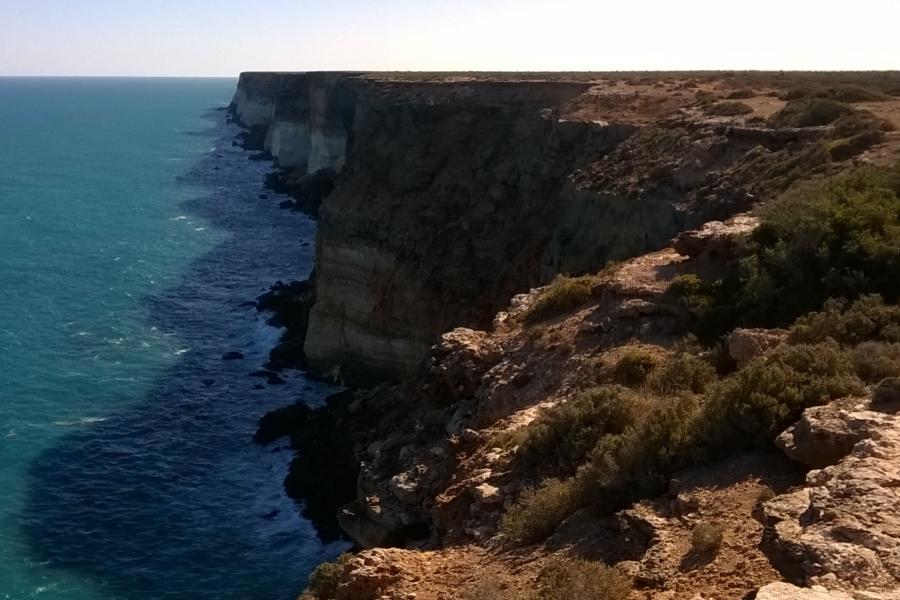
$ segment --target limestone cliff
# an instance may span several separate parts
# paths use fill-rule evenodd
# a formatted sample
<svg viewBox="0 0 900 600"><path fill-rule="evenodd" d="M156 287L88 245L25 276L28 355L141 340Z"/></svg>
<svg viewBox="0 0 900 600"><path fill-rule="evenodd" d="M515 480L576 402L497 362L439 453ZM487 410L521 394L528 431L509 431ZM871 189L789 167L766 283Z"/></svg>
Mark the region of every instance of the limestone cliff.
<svg viewBox="0 0 900 600"><path fill-rule="evenodd" d="M872 389L841 365L867 349L828 340L809 350L787 330L760 323L731 324L708 348L687 337L720 284L748 264L761 217L735 214L765 202L795 182L848 168L845 143L863 126L871 143L855 155L862 163L896 161L900 138L872 116L895 114L900 100L843 109L841 121L820 125L783 123L795 108L780 97L790 83L777 75L731 78L505 75L251 74L244 77L232 111L249 130L245 142L269 149L289 182L323 181L315 292L302 285L301 306L315 300L308 318L298 319L310 367L352 382L402 377L402 382L335 394L322 409L289 406L264 417L256 439L264 444L287 434L297 454L285 484L326 539L343 532L366 550L325 569L333 589L312 587L306 597L321 600L528 598L549 560L575 556L612 563L634 583L629 599L775 597L896 598L896 519L878 521L865 507L864 493L873 492L879 512L890 513L897 448L882 430L896 427L896 409L867 400ZM730 420L734 389L753 397L794 389L772 374L799 378L808 352L837 356L827 395L809 400L810 407L852 393L820 414L814 408L778 439L789 457L825 469L804 479L804 468L766 445L754 446ZM588 274L543 285L559 273ZM697 533L719 532L709 548ZM826 418L852 400L853 412ZM838 498L849 488L853 502Z"/></svg>
<svg viewBox="0 0 900 600"><path fill-rule="evenodd" d="M759 115L712 119L691 107L693 98L655 93L661 102L635 114L636 94L604 80L585 77L414 77L342 73L280 74L242 74L232 112L282 169L282 180L316 204L323 196L317 245L316 294L304 350L310 369L353 384L400 378L422 360L440 333L456 326L484 328L514 293L549 281L556 273L579 274L662 246L678 232L713 218L725 218L829 162L815 135L801 139L746 125Z"/></svg>

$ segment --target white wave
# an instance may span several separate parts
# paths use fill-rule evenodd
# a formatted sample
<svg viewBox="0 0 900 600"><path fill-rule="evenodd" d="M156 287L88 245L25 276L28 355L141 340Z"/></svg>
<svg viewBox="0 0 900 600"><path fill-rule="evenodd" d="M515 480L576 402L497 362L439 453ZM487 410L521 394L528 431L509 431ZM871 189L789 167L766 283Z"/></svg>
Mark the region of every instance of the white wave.
<svg viewBox="0 0 900 600"><path fill-rule="evenodd" d="M76 420L64 421L53 421L52 424L56 426L64 427L68 427L84 425L89 425L106 421L108 419L104 417L81 417Z"/></svg>

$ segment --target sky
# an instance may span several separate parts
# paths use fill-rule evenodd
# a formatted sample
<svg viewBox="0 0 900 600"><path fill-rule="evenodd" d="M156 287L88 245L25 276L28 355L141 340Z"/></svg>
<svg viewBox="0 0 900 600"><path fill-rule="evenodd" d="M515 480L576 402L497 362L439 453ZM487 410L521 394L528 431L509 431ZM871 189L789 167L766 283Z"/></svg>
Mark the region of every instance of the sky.
<svg viewBox="0 0 900 600"><path fill-rule="evenodd" d="M383 0L379 1L347 0L0 0L0 75L117 75L234 76L245 70L663 70L718 69L813 70L900 69L900 0L552 0Z"/></svg>

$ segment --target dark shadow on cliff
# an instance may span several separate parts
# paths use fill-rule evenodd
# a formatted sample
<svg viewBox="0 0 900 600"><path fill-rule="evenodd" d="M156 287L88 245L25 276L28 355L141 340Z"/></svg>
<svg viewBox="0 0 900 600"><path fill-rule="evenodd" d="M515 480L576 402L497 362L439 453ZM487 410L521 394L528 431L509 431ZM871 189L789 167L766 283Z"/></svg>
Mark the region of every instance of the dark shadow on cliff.
<svg viewBox="0 0 900 600"><path fill-rule="evenodd" d="M226 125L224 112L213 111L214 128L191 134L206 136L218 149L202 158L184 177L184 182L197 188L198 198L185 204L185 211L227 233L226 239L189 266L180 285L146 300L148 324L170 336L172 348L186 349L156 380L139 401L97 423L80 425L33 461L29 474L27 506L20 518L35 561L84 575L104 596L136 600L163 599L285 598L296 596L305 585L306 573L321 561L332 557L339 548L321 545L311 525L297 516L297 506L284 495L281 484L291 455L281 446L262 448L252 443L257 420L268 410L302 399L317 402L332 389L295 376L286 385L270 386L247 375L266 361L274 330L267 329L253 307L246 304L277 278L305 275L312 266L312 241L315 224L306 217L276 208L281 197L260 198L267 165L247 159L247 153L230 145L237 128ZM244 354L244 360L222 361L228 350Z"/></svg>

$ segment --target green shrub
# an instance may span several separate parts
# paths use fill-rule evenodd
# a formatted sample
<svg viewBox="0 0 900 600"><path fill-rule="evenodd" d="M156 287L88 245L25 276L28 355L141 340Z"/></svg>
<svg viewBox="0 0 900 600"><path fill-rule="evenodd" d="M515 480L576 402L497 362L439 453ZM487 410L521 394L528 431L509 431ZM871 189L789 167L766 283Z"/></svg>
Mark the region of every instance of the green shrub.
<svg viewBox="0 0 900 600"><path fill-rule="evenodd" d="M707 311L710 305L713 300L714 290L711 285L706 284L697 274L685 274L674 277L669 287L668 292L680 300L683 306L690 312L696 315L700 315Z"/></svg>
<svg viewBox="0 0 900 600"><path fill-rule="evenodd" d="M859 155L873 146L883 141L884 137L881 131L866 131L855 135L851 137L837 139L829 143L827 147L830 156L833 161L841 161L849 159Z"/></svg>
<svg viewBox="0 0 900 600"><path fill-rule="evenodd" d="M613 375L616 381L624 385L631 386L636 386L642 384L650 373L658 364L659 360L656 355L645 349L637 348L627 349L616 365Z"/></svg>
<svg viewBox="0 0 900 600"><path fill-rule="evenodd" d="M846 103L867 102L876 102L889 100L890 96L874 90L869 89L856 85L848 85L840 87L830 88L821 93L820 95L837 101Z"/></svg>
<svg viewBox="0 0 900 600"><path fill-rule="evenodd" d="M736 116L748 114L753 112L753 108L745 103L737 101L729 101L727 100L714 103L706 107L705 111L708 115L717 116Z"/></svg>
<svg viewBox="0 0 900 600"><path fill-rule="evenodd" d="M631 580L617 568L607 566L601 563L575 559L555 559L543 568L537 579L537 599L542 600L625 600L630 594L632 587Z"/></svg>
<svg viewBox="0 0 900 600"><path fill-rule="evenodd" d="M526 311L524 315L525 322L531 324L543 321L565 313L587 303L591 296L591 291L597 279L592 276L573 277L557 276L543 291Z"/></svg>
<svg viewBox="0 0 900 600"><path fill-rule="evenodd" d="M462 596L463 600L531 600L536 598L533 594L522 595L513 591L498 578L494 577L482 578L476 581L463 591Z"/></svg>
<svg viewBox="0 0 900 600"><path fill-rule="evenodd" d="M300 598L300 600L333 600L336 596L338 587L345 569L347 561L352 557L345 553L334 562L326 562L321 564L313 571L309 577L309 581L308 588Z"/></svg>
<svg viewBox="0 0 900 600"><path fill-rule="evenodd" d="M891 377L880 382L875 388L873 394L873 405L895 404L900 403L900 378L895 377Z"/></svg>
<svg viewBox="0 0 900 600"><path fill-rule="evenodd" d="M709 385L716 380L716 372L713 366L706 361L695 355L686 353L682 353L667 359L652 372L647 379L647 387L660 395L669 395L687 392L698 394L704 393Z"/></svg>
<svg viewBox="0 0 900 600"><path fill-rule="evenodd" d="M670 406L646 415L642 422L619 435L609 435L601 438L589 457L587 462L577 474L575 488L582 494L582 503L594 505L602 512L607 513L620 509L637 499L657 495L663 491L674 468L684 465L690 458L697 441L699 406L694 397L682 397L675 400Z"/></svg>
<svg viewBox="0 0 900 600"><path fill-rule="evenodd" d="M856 373L862 380L871 383L876 383L886 378L900 376L900 343L890 343L874 341L868 341L858 345L849 350L849 355Z"/></svg>
<svg viewBox="0 0 900 600"><path fill-rule="evenodd" d="M704 522L700 522L693 527L691 541L692 552L701 555L715 555L721 547L723 540L724 529L722 525L716 523Z"/></svg>
<svg viewBox="0 0 900 600"><path fill-rule="evenodd" d="M716 447L769 446L778 434L798 419L805 408L823 404L840 397L863 393L864 387L854 373L851 362L834 340L812 345L806 344L782 346L766 357L756 359L720 384L707 398L703 417L704 437Z"/></svg>
<svg viewBox="0 0 900 600"><path fill-rule="evenodd" d="M863 294L880 293L893 303L900 294L900 219L900 167L861 167L828 179L799 185L771 202L760 213L761 225L753 234L733 275L708 286L712 299L701 315L696 329L699 336L708 340L740 324L766 327L787 325L799 316L818 309L831 297L855 298Z"/></svg>
<svg viewBox="0 0 900 600"><path fill-rule="evenodd" d="M618 386L603 386L580 392L568 400L542 411L536 419L525 428L516 458L519 466L529 472L545 475L572 475L582 463L601 437L611 433L620 433L632 423L631 407L632 401L628 391Z"/></svg>
<svg viewBox="0 0 900 600"><path fill-rule="evenodd" d="M526 490L506 512L501 521L500 530L508 540L516 544L533 544L543 541L553 533L562 522L578 509L582 500L582 494L578 491L575 480L567 480L549 479L536 489Z"/></svg>
<svg viewBox="0 0 900 600"><path fill-rule="evenodd" d="M790 329L789 341L795 343L818 343L830 338L844 345L853 345L868 341L900 342L900 306L886 304L879 295L866 295L851 303L845 300L829 299L820 311L809 313L797 319Z"/></svg>
<svg viewBox="0 0 900 600"><path fill-rule="evenodd" d="M784 108L770 117L769 124L774 127L807 127L828 125L854 110L848 105L831 99L815 97L811 98L802 98L788 101Z"/></svg>
<svg viewBox="0 0 900 600"><path fill-rule="evenodd" d="M727 99L732 100L737 100L753 98L756 94L753 90L749 89L740 89L732 92L726 96Z"/></svg>

